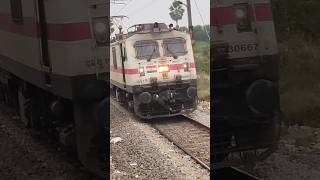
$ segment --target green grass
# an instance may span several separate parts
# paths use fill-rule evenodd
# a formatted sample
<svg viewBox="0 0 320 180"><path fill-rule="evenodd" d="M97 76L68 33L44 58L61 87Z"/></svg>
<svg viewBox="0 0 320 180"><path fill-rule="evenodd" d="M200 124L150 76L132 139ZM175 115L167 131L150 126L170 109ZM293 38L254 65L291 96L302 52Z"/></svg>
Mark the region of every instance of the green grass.
<svg viewBox="0 0 320 180"><path fill-rule="evenodd" d="M198 93L199 100L210 101L210 46L209 42L200 41L196 41L194 45L194 53L195 61L197 69L197 79Z"/></svg>
<svg viewBox="0 0 320 180"><path fill-rule="evenodd" d="M195 60L197 67L197 71L201 73L211 74L210 73L210 44L209 42L201 41L196 41L194 45L194 54Z"/></svg>
<svg viewBox="0 0 320 180"><path fill-rule="evenodd" d="M198 73L197 82L198 93L198 97L200 100L209 101L210 101L210 77L209 75L204 73L200 73L199 75Z"/></svg>
<svg viewBox="0 0 320 180"><path fill-rule="evenodd" d="M307 125L314 127L320 127L320 55L320 42L314 42L308 41L298 36L293 36L286 42L280 44L280 82L281 108L283 112L285 122L290 125L295 124Z"/></svg>

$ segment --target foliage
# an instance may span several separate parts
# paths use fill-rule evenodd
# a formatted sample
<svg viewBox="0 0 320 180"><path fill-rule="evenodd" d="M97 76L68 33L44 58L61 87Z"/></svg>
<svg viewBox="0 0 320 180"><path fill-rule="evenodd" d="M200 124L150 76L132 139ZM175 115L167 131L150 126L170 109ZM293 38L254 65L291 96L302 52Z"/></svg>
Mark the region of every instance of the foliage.
<svg viewBox="0 0 320 180"><path fill-rule="evenodd" d="M275 23L278 35L281 39L279 40L284 40L288 39L291 34L299 33L302 37L309 38L319 38L320 30L320 11L319 13L320 5L320 0L273 0L273 11Z"/></svg>
<svg viewBox="0 0 320 180"><path fill-rule="evenodd" d="M203 73L210 74L210 43L208 42L202 41L198 41L196 40L194 47L194 54L195 60L197 67L197 71Z"/></svg>
<svg viewBox="0 0 320 180"><path fill-rule="evenodd" d="M208 74L199 72L197 75L197 92L199 100L210 101L210 75Z"/></svg>
<svg viewBox="0 0 320 180"><path fill-rule="evenodd" d="M320 122L318 122L318 118L320 115L320 79L319 81L320 73L319 69L320 67L320 50L319 52L320 41L316 41L306 40L302 35L292 35L288 41L280 43L280 84L281 104L282 110L285 116L285 121L289 124L296 124L307 125L315 127L320 127Z"/></svg>
<svg viewBox="0 0 320 180"><path fill-rule="evenodd" d="M317 10L320 9L320 0L273 0L273 10L274 18L280 50L280 84L281 106L283 113L285 122L290 125L295 124L306 125L314 127L320 127L320 122L318 121L320 114L320 58L320 53L319 49L320 43L319 39L320 31L320 12Z"/></svg>
<svg viewBox="0 0 320 180"><path fill-rule="evenodd" d="M197 69L197 73L198 79L197 77L198 96L200 100L210 101L210 43L205 32L204 28L201 26L195 26L194 29L194 36L195 40L194 49L194 56ZM188 31L188 28L184 27L180 27L180 31Z"/></svg>
<svg viewBox="0 0 320 180"><path fill-rule="evenodd" d="M208 37L205 29L207 29L208 32L210 32L210 25L200 26L202 25L197 25L193 27L194 39L197 41L202 41L209 42L209 38ZM180 31L187 32L188 30L188 28L184 26L179 28Z"/></svg>
<svg viewBox="0 0 320 180"><path fill-rule="evenodd" d="M183 9L181 4L177 1L173 1L173 2L169 9L170 10L170 14L169 12L171 19L174 19L172 20L176 21L176 25L178 25L178 21L182 19L183 15L185 10Z"/></svg>
<svg viewBox="0 0 320 180"><path fill-rule="evenodd" d="M199 41L204 41L209 42L209 38L208 38L206 30L209 32L210 32L210 25L208 25L202 26L198 25L193 27L194 38Z"/></svg>

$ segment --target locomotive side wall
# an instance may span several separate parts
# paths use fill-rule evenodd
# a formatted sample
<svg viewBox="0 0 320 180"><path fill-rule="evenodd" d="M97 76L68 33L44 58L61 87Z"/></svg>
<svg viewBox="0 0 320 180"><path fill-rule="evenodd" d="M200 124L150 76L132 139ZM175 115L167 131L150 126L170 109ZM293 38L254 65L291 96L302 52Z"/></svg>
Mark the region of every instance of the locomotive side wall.
<svg viewBox="0 0 320 180"><path fill-rule="evenodd" d="M45 74L47 70L42 65L40 38L37 13L37 6L36 1L22 1L23 20L23 24L15 24L12 20L11 13L10 0L0 1L0 66L4 69L29 82L37 86L50 91L60 96L67 98L79 97L86 94L101 94L101 93L102 83L97 81L97 74L108 72L108 56L107 47L97 47L91 31L91 16L107 16L108 5L97 6L101 9L93 10L90 5L93 1L83 0L73 0L65 1L61 0L53 1L45 1L45 9L48 34L48 45L49 57L52 69L49 73L51 78L51 88L45 87ZM106 0L100 2L107 2Z"/></svg>
<svg viewBox="0 0 320 180"><path fill-rule="evenodd" d="M229 53L229 58L237 58L254 57L264 55L274 55L278 53L276 37L273 20L271 7L270 0L257 0L253 1L243 0L225 0L221 1L211 1L211 30L213 38L211 39L214 41L224 42L229 43L230 47L245 45L257 45L257 50L250 51L248 50ZM238 4L241 3L248 3L248 12L251 19L251 23L253 30L255 27L257 31L255 34L254 30L246 32L238 32L237 29L237 21L236 23L234 4ZM219 32L220 29L223 32Z"/></svg>

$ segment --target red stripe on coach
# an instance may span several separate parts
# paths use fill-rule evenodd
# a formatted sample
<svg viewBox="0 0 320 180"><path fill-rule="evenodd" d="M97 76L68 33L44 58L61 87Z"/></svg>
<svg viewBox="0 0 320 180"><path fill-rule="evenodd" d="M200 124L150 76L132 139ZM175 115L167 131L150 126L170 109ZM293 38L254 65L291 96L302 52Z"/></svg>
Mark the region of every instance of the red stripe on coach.
<svg viewBox="0 0 320 180"><path fill-rule="evenodd" d="M91 33L90 26L88 22L82 22L78 23L58 24L48 24L48 38L49 40L64 41L76 41L80 40L91 39Z"/></svg>
<svg viewBox="0 0 320 180"><path fill-rule="evenodd" d="M90 39L92 38L90 29L90 25L89 22L80 22L78 23L72 23L60 24L48 23L47 28L48 26L48 40L63 41L77 41L81 40ZM23 24L20 25L13 22L11 16L6 14L0 14L0 30L23 35L35 38L39 38L40 37L38 25L35 18L29 17L24 17L23 20Z"/></svg>
<svg viewBox="0 0 320 180"><path fill-rule="evenodd" d="M173 70L184 69L184 64L171 64L170 66L170 70ZM195 68L195 63L189 63L189 68Z"/></svg>
<svg viewBox="0 0 320 180"><path fill-rule="evenodd" d="M210 13L211 18L210 19L211 22L210 22L212 26L236 24L236 19L234 13L234 8L233 6L230 6L226 7L219 7L211 8ZM254 5L256 17L257 21L272 21L272 12L271 7L269 3L259 3ZM250 5L249 7L249 13L252 18L253 16L253 9Z"/></svg>
<svg viewBox="0 0 320 180"><path fill-rule="evenodd" d="M38 31L37 27L35 23L35 19L34 18L26 17L23 20L23 25L19 25L14 23L12 20L11 16L0 14L0 30L1 30L14 33L23 35L31 37L38 37Z"/></svg>
<svg viewBox="0 0 320 180"><path fill-rule="evenodd" d="M157 68L157 66L153 65L151 66L146 66L146 69L150 69Z"/></svg>
<svg viewBox="0 0 320 180"><path fill-rule="evenodd" d="M183 69L183 67L184 69L183 64L170 64L170 70L174 70Z"/></svg>
<svg viewBox="0 0 320 180"><path fill-rule="evenodd" d="M139 70L137 69L124 69L125 74L134 75L139 74ZM117 73L121 73L122 74L123 73L123 69L119 67L116 69L114 67L110 67L110 71L116 72Z"/></svg>

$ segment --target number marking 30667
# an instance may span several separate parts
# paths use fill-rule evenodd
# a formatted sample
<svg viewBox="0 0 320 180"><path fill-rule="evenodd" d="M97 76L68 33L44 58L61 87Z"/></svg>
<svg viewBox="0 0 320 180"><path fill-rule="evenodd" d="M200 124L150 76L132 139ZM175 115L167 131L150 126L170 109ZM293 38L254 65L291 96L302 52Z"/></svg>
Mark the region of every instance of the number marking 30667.
<svg viewBox="0 0 320 180"><path fill-rule="evenodd" d="M228 47L228 51L229 53L242 52L248 52L257 50L258 44L251 43L253 44L240 44L232 45Z"/></svg>

